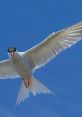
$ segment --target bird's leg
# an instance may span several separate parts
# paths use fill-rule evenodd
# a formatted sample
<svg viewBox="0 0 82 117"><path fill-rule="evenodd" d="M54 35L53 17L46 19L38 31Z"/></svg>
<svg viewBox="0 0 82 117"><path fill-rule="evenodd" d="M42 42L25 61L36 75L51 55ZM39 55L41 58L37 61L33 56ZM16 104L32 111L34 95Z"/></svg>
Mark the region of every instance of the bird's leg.
<svg viewBox="0 0 82 117"><path fill-rule="evenodd" d="M25 78L22 79L27 89L30 85L31 81L30 79L23 79Z"/></svg>

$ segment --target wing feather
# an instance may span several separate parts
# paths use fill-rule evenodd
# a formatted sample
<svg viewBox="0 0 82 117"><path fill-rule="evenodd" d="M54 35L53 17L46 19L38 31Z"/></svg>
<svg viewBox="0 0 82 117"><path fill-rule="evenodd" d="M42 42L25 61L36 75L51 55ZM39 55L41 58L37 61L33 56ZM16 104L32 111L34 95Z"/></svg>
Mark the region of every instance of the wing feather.
<svg viewBox="0 0 82 117"><path fill-rule="evenodd" d="M65 29L59 31L55 33L53 33L47 37L44 41L37 45L32 48L24 53L23 56L26 61L27 59L27 57L33 70L38 68L44 65L48 62L58 54L65 49L72 46L73 45L81 39L82 35L82 22L79 23L78 23L72 26Z"/></svg>
<svg viewBox="0 0 82 117"><path fill-rule="evenodd" d="M0 63L0 79L14 78L19 76L16 71L10 59L2 61Z"/></svg>

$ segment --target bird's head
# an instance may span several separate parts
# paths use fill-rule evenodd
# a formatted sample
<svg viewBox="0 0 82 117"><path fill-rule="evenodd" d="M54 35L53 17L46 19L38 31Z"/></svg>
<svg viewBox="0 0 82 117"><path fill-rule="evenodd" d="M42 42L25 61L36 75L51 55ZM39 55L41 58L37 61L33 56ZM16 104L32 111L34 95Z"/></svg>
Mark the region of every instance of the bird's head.
<svg viewBox="0 0 82 117"><path fill-rule="evenodd" d="M8 48L8 52L9 56L13 58L14 56L15 58L16 52L16 48L14 47L10 47L12 48Z"/></svg>

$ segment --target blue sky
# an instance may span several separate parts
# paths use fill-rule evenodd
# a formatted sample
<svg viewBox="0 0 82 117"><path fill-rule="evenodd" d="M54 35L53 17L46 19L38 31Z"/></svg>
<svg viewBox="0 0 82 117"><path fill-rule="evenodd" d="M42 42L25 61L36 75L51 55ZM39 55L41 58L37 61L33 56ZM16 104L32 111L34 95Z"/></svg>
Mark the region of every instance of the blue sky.
<svg viewBox="0 0 82 117"><path fill-rule="evenodd" d="M15 106L17 96L20 86L21 82L20 79L6 80L0 80L0 117L82 117L82 41L79 42L79 43L63 52L59 55L57 57L44 67L36 71L35 74L36 78L43 82L49 88L56 94L56 96L50 95L38 95L35 97L31 95L30 95L29 99L25 100L25 102L16 107ZM14 46L20 51L24 51L32 47L40 42L52 32L60 30L60 29L65 28L82 20L82 0L1 0L0 3L0 60L3 60L8 58L7 52L7 48Z"/></svg>

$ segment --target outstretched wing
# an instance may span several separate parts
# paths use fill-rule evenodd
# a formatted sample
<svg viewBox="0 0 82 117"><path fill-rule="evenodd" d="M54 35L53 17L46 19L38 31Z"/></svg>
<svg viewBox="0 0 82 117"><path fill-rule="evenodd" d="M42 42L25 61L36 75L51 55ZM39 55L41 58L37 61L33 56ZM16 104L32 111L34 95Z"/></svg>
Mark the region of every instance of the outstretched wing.
<svg viewBox="0 0 82 117"><path fill-rule="evenodd" d="M70 47L81 39L82 35L82 22L81 22L77 24L67 28L59 31L60 32L53 33L50 35L42 42L31 49L27 51L23 54L24 59L27 60L25 59L29 60L30 66L31 64L32 69L35 69L40 67L44 65L48 62L54 57L62 51L67 48Z"/></svg>
<svg viewBox="0 0 82 117"><path fill-rule="evenodd" d="M13 65L11 60L9 59L7 60L1 61L0 64L0 79L14 78L19 76L16 71Z"/></svg>

